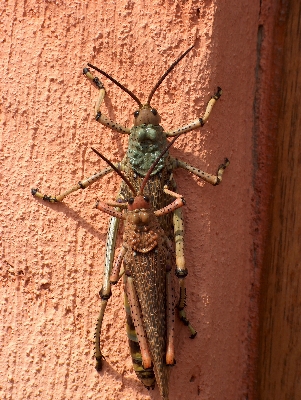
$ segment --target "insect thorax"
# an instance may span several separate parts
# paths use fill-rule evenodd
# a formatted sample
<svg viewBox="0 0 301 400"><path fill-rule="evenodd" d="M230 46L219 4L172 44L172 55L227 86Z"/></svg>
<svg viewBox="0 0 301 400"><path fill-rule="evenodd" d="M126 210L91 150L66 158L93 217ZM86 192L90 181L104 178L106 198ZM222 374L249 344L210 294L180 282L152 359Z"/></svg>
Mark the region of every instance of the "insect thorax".
<svg viewBox="0 0 301 400"><path fill-rule="evenodd" d="M159 125L144 124L144 125L137 126L132 128L129 140L129 145L127 155L132 168L135 171L140 175L144 176L157 158L166 147L168 143L163 128ZM165 165L165 160L168 155L166 153L161 159L152 173L153 176L158 173Z"/></svg>

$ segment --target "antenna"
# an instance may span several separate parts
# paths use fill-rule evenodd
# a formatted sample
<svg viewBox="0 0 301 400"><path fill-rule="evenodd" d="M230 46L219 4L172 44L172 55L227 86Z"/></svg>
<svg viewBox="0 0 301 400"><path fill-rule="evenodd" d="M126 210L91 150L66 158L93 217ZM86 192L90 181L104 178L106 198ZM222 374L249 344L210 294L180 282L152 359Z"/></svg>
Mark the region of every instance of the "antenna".
<svg viewBox="0 0 301 400"><path fill-rule="evenodd" d="M138 195L142 195L147 182L149 179L151 174L158 163L163 156L173 144L175 141L181 134L177 134L173 139L168 145L161 153L154 162L150 168L145 176L138 193Z"/></svg>
<svg viewBox="0 0 301 400"><path fill-rule="evenodd" d="M95 149L92 146L91 149L109 165L124 181L128 186L132 192L135 197L136 197L137 193L131 182L128 179L114 164L103 155Z"/></svg>
<svg viewBox="0 0 301 400"><path fill-rule="evenodd" d="M192 49L195 46L193 45L181 55L169 68L162 76L152 90L148 98L147 104L149 105L152 98L155 92L161 84L166 77L174 68Z"/></svg>
<svg viewBox="0 0 301 400"><path fill-rule="evenodd" d="M104 71L96 67L89 63L87 65L100 73L106 77L114 83L124 91L130 95L138 104L140 108L142 107L142 103L140 101L131 91L121 84L116 80Z"/></svg>

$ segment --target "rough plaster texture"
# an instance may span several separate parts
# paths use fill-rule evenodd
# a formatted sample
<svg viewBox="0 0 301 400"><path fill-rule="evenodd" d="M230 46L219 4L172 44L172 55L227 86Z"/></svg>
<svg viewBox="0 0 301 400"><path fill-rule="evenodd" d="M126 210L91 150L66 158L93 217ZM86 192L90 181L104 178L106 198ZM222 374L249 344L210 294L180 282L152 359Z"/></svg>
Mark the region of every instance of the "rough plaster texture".
<svg viewBox="0 0 301 400"><path fill-rule="evenodd" d="M252 372L255 349L249 346L254 338L254 327L250 322L250 294L253 281L252 236L251 224L254 168L252 160L257 32L259 20L259 2L213 1L114 0L102 1L1 1L1 186L1 319L0 398L4 400L39 399L159 399L159 391L147 392L136 378L132 368L126 338L121 283L115 287L105 315L102 340L106 359L104 370L99 374L94 370L93 335L100 302L98 294L101 285L106 232L108 217L92 209L97 198L112 199L118 188L119 178L111 175L88 189L69 196L64 203L51 205L32 198L29 188L38 187L46 194L58 194L104 166L90 150L91 144L115 161L123 157L128 139L94 122L93 106L97 92L80 73L87 62L92 62L116 77L141 98L147 95L154 82L178 55L195 42L195 48L174 71L155 95L153 105L161 112L165 129L175 127L201 116L208 99L218 85L223 88L223 94L205 127L180 138L171 153L208 172L213 172L226 155L232 161L221 186L213 187L182 171L176 171L179 192L185 195L186 250L189 316L199 333L194 341L189 340L187 329L177 322L176 356L177 364L172 370L170 381L170 399L252 399ZM103 109L112 118L130 127L135 104L129 97L108 81L103 80L108 91Z"/></svg>

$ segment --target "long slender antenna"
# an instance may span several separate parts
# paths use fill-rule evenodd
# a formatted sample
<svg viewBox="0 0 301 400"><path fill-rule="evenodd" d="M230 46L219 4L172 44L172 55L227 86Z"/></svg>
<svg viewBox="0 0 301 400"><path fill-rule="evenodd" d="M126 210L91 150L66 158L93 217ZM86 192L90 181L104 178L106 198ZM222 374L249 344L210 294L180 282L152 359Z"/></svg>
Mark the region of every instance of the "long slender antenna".
<svg viewBox="0 0 301 400"><path fill-rule="evenodd" d="M124 91L130 95L138 104L140 108L142 107L142 103L140 101L131 91L121 84L116 80L104 71L96 67L89 63L88 62L88 66L92 68L100 73L106 77L114 83Z"/></svg>
<svg viewBox="0 0 301 400"><path fill-rule="evenodd" d="M142 195L147 182L149 179L151 174L160 160L163 156L173 144L175 141L181 134L177 134L173 139L168 145L161 153L154 162L148 171L144 178L138 193L138 195Z"/></svg>
<svg viewBox="0 0 301 400"><path fill-rule="evenodd" d="M118 168L109 160L103 155L95 149L92 146L91 149L109 165L124 181L128 186L132 192L135 198L137 194L137 193L133 185L132 184L122 172L118 170Z"/></svg>
<svg viewBox="0 0 301 400"><path fill-rule="evenodd" d="M195 46L193 45L181 55L169 68L163 75L159 80L152 90L148 98L147 103L149 105L152 98L155 92L161 84L166 77L174 68L192 49Z"/></svg>

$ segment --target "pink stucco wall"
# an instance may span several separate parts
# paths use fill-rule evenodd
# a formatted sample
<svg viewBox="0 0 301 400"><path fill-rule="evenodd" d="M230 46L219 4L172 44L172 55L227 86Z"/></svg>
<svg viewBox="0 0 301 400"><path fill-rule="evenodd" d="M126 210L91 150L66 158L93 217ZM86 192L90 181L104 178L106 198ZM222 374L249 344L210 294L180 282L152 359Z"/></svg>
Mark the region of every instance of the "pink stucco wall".
<svg viewBox="0 0 301 400"><path fill-rule="evenodd" d="M111 175L88 189L69 196L63 204L50 205L31 197L30 187L38 187L46 194L57 194L98 170L104 165L89 149L92 144L115 162L125 154L127 138L101 126L94 121L93 106L97 92L82 75L82 68L90 61L115 76L141 98L147 95L153 84L174 59L195 42L195 49L180 64L155 95L153 104L161 113L165 129L179 126L202 115L206 103L217 86L222 86L223 96L216 105L206 126L179 138L171 154L213 174L226 155L232 161L220 186L214 188L183 171L176 171L179 192L185 196L186 251L189 317L198 330L198 337L192 342L184 325L177 323L176 354L177 365L171 370L170 399L228 400L252 398L253 372L256 349L251 346L255 328L250 317L250 291L254 282L252 208L254 167L252 158L254 118L255 75L259 2L213 1L112 0L84 1L22 1L10 0L1 6L1 122L1 253L0 398L4 400L39 399L160 399L157 389L150 393L142 387L132 370L126 338L121 283L114 287L104 320L103 342L106 359L104 370L98 375L94 368L93 351L93 335L100 302L98 294L101 285L106 232L108 217L92 208L97 198L112 199L121 179ZM103 78L108 93L103 108L111 118L130 127L135 104L129 97Z"/></svg>

